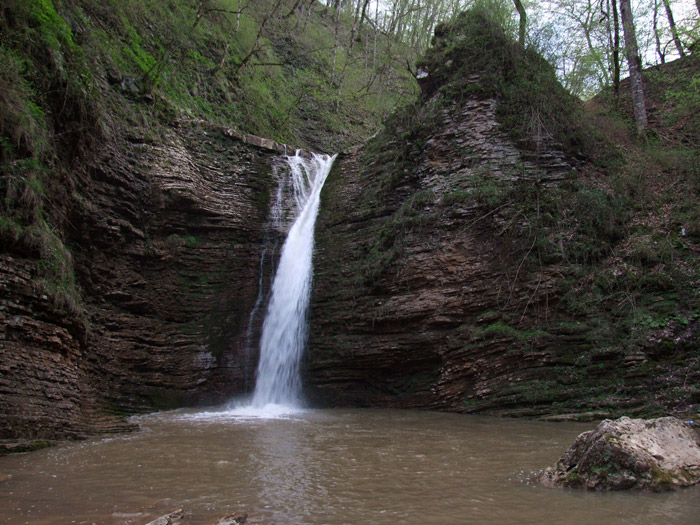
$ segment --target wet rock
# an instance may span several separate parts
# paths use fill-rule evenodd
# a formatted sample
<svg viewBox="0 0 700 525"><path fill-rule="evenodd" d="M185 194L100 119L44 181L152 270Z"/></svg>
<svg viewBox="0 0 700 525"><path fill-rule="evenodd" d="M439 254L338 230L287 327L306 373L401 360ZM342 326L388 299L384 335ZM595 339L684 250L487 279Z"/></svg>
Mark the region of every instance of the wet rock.
<svg viewBox="0 0 700 525"><path fill-rule="evenodd" d="M162 516L148 523L147 525L179 525L182 521L184 517L184 512L181 508L177 510Z"/></svg>
<svg viewBox="0 0 700 525"><path fill-rule="evenodd" d="M141 135L130 128L114 136L84 168L74 173L82 197L60 201L70 224L60 236L72 253L69 271L74 275L80 308L72 311L57 307L39 282L41 260L17 243L0 255L0 454L27 450L21 439L30 436L39 440L83 437L98 432L121 432L135 428L123 423L122 414L185 404L218 403L244 390L254 353L246 354L247 319L257 296L265 226L274 179L272 164L279 153L251 144L216 127L184 121L179 127L161 135ZM262 319L255 319L252 333L258 334Z"/></svg>
<svg viewBox="0 0 700 525"><path fill-rule="evenodd" d="M623 417L616 420L604 420L594 430L580 434L574 443L555 465L546 469L540 476L541 484L552 487L569 487L602 490L638 489L669 490L694 484L700 481L700 448L697 434L681 421L672 417L667 417L648 420Z"/></svg>
<svg viewBox="0 0 700 525"><path fill-rule="evenodd" d="M218 521L216 525L241 525L248 522L248 517L246 513L241 514L236 513L230 514L222 518Z"/></svg>

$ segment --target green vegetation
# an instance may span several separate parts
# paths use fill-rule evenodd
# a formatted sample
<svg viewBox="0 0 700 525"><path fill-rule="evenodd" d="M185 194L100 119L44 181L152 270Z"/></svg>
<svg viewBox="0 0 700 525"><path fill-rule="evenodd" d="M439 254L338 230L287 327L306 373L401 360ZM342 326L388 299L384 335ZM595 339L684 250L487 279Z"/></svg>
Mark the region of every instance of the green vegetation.
<svg viewBox="0 0 700 525"><path fill-rule="evenodd" d="M83 0L69 0L61 3L60 13L80 29L80 47L93 66L128 97L147 106L147 114L167 120L178 118L204 118L208 121L291 144L316 148L340 147L360 140L371 132L385 112L396 104L401 91L410 91L408 72L394 71L387 80L407 87L394 92L367 85L374 73L365 63L363 42L358 43L352 56L341 46L335 54L332 12L316 4L308 22L302 26L291 2L231 0L212 0L201 2L181 0L165 3L154 0L113 2L99 4ZM344 71L342 91L337 84L337 69ZM345 37L349 29L341 23L339 37ZM376 64L377 70L388 65Z"/></svg>
<svg viewBox="0 0 700 525"><path fill-rule="evenodd" d="M198 120L312 149L337 149L356 143L374 132L383 116L404 97L414 94L415 84L403 62L409 50L379 34L376 43L369 37L367 25L349 49L351 17L316 3L302 14L298 2L269 0L175 0L168 2L153 0L95 2L91 0L10 0L4 3L0 20L0 170L0 250L35 260L36 283L52 298L55 305L78 313L81 301L68 244L69 210L83 206L85 200L75 190L79 173L104 143L130 136L151 144L161 139L173 123ZM264 214L269 204L269 190L262 176L255 194L255 203ZM168 243L193 248L200 239L173 236Z"/></svg>
<svg viewBox="0 0 700 525"><path fill-rule="evenodd" d="M499 101L497 115L504 129L523 147L536 151L549 142L558 144L573 155L592 155L600 144L594 129L581 118L582 109L578 100L565 91L558 81L553 67L532 48L525 48L512 39L488 3L477 3L475 7L458 15L450 22L442 23L436 28L432 46L416 66L428 72L423 95L431 98L438 92L450 103L463 101L475 97L496 97Z"/></svg>
<svg viewBox="0 0 700 525"><path fill-rule="evenodd" d="M530 415L584 411L613 415L628 413L650 415L700 404L700 390L693 386L700 376L698 342L700 319L700 215L700 135L700 115L689 107L697 96L698 60L693 56L648 75L648 105L659 113L648 140L636 139L630 103L606 93L583 105L560 87L551 67L531 50L517 45L491 14L479 6L436 28L435 45L417 65L430 73L422 85L424 99L393 114L382 132L369 143L361 163L369 168L363 173L365 217L372 217L370 239L364 242L357 274L364 279L356 284L378 294L400 288L406 235L424 235L427 243L440 243L447 217L467 221L460 228L478 227L508 262L503 274L505 296L498 312L466 329L453 344L460 348L504 347L508 358L547 360L540 370L481 399L467 397L464 410L472 411L513 409L506 413ZM426 163L425 149L428 142L444 141L446 116L487 97L498 101L497 120L532 164L501 173L456 140L449 150L456 156L444 164L461 166L458 175L445 169L446 190L415 206L411 196L425 194L425 182L415 168ZM537 151L562 150L576 169L553 185L537 167ZM514 289L527 290L531 301L542 283L555 274L556 287L547 293L547 303L537 314L513 297Z"/></svg>

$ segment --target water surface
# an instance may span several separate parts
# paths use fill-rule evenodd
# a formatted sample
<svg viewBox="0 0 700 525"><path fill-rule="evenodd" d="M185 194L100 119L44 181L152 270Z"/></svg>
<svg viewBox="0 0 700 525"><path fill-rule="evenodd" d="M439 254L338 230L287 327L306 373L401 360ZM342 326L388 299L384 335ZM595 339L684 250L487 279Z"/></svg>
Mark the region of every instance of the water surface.
<svg viewBox="0 0 700 525"><path fill-rule="evenodd" d="M666 523L700 523L700 490L696 487L673 493L590 493L542 488L527 481L533 473L555 461L579 433L592 427L588 424L547 423L428 412L375 410L310 410L264 418L226 412L176 411L138 417L143 431L129 435L71 444L32 453L0 458L0 477L11 473L12 479L0 483L0 523L144 523L180 507L188 511L187 523L210 523L230 512L247 512L252 523L374 524L481 523L515 524Z"/></svg>

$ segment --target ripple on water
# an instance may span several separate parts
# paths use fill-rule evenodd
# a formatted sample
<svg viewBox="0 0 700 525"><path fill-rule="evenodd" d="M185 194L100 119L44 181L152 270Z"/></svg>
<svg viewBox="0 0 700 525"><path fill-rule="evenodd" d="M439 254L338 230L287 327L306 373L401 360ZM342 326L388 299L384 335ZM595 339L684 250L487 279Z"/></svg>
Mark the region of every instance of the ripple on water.
<svg viewBox="0 0 700 525"><path fill-rule="evenodd" d="M0 486L0 523L68 523L74 520L101 523L147 522L177 508L186 508L191 523L211 523L230 512L248 512L251 518L270 523L417 523L696 523L700 512L699 487L670 494L606 494L544 489L530 481L534 472L553 463L588 425L543 423L438 413L382 410L291 410L278 406L253 411L241 403L219 409L173 411L136 417L143 431L120 437L76 443L20 456L0 458L0 472L13 475Z"/></svg>

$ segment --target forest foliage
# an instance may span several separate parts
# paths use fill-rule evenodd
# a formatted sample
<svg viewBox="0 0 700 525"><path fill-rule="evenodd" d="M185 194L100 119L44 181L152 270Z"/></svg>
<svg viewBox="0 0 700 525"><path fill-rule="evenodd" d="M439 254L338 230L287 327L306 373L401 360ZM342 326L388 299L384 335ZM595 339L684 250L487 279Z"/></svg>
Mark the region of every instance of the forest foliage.
<svg viewBox="0 0 700 525"><path fill-rule="evenodd" d="M406 47L375 30L354 31L345 13L314 2L287 0L127 0L100 2L89 0L5 0L0 9L0 248L38 260L37 281L59 306L78 312L80 301L64 232L71 199L78 199L74 170L103 144L120 135L141 136L152 142L167 127L188 121L203 121L314 150L336 151L375 133L382 119L405 97L412 97L417 89L405 64Z"/></svg>

